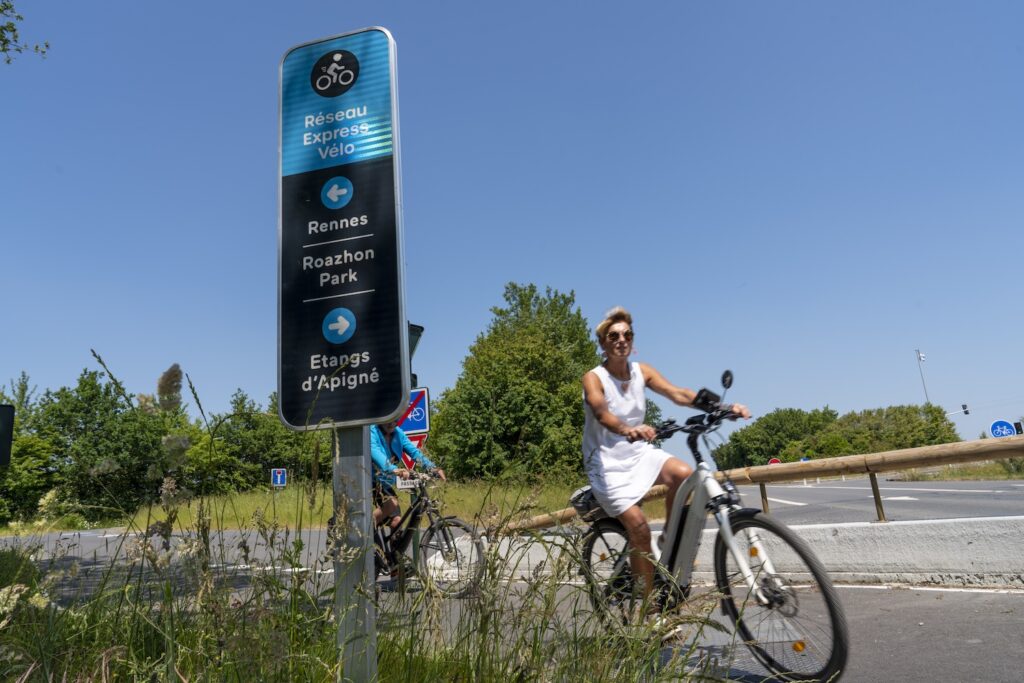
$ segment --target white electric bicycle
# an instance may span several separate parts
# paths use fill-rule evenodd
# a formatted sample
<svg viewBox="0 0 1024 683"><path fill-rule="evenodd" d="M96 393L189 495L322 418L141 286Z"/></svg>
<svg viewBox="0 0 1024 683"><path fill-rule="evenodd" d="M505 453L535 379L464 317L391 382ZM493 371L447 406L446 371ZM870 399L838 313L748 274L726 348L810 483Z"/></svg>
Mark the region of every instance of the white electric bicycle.
<svg viewBox="0 0 1024 683"><path fill-rule="evenodd" d="M757 509L741 508L738 491L728 478L720 483L705 460L713 460L712 455L702 456L697 442L717 430L723 421L737 418L714 392L702 388L693 406L703 412L678 425L673 419L657 427L658 441L683 431L688 434L687 444L698 467L679 487L663 533L663 545L655 563L655 584L644 610L639 609L642 598L630 569L628 535L619 521L604 514L587 487L575 493L571 502L591 526L583 536L581 568L593 606L605 619L626 624L643 611L667 614L689 596L692 573L708 513L712 515L718 527L713 550L714 575L722 612L735 627L737 636L750 650L756 659L782 681L836 681L845 668L848 654L848 626L837 594L822 564L806 544L785 525ZM732 385L732 372L726 371L721 378L726 390Z"/></svg>

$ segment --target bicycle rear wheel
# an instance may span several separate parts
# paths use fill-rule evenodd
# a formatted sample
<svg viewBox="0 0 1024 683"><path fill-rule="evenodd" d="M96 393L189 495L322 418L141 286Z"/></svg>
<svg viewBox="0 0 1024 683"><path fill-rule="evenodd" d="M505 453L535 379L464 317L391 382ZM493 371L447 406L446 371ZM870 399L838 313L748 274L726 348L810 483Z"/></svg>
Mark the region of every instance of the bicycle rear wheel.
<svg viewBox="0 0 1024 683"><path fill-rule="evenodd" d="M619 521L610 518L596 521L585 535L581 549L584 578L587 584L589 596L592 605L601 618L620 624L629 624L639 600L634 594L634 582L630 565L630 548L625 530Z"/></svg>
<svg viewBox="0 0 1024 683"><path fill-rule="evenodd" d="M484 572L484 550L482 541L473 528L457 518L444 518L435 523L426 531L419 545L419 572L422 578L429 581L443 594L449 597L464 597L476 589Z"/></svg>
<svg viewBox="0 0 1024 683"><path fill-rule="evenodd" d="M730 523L739 553L746 558L763 599L749 589L733 557L719 534L714 547L714 568L723 612L735 625L739 636L759 662L782 680L817 681L835 680L845 667L848 654L848 627L835 590L824 567L804 542L785 525L754 509L742 509L730 514Z"/></svg>

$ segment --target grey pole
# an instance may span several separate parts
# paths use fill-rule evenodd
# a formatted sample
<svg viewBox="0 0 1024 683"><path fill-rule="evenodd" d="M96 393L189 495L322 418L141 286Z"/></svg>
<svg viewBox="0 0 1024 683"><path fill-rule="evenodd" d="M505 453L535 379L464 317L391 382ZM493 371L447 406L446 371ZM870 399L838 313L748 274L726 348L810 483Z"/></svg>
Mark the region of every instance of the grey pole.
<svg viewBox="0 0 1024 683"><path fill-rule="evenodd" d="M333 506L339 539L334 560L335 580L335 622L338 628L337 639L341 667L337 680L359 682L377 680L376 618L371 505L371 471L369 449L369 429L365 427L347 427L334 430L335 450L333 468Z"/></svg>
<svg viewBox="0 0 1024 683"><path fill-rule="evenodd" d="M926 404L930 403L923 373L923 360L922 355L919 349L915 349L917 359L921 378L925 396L926 400Z"/></svg>

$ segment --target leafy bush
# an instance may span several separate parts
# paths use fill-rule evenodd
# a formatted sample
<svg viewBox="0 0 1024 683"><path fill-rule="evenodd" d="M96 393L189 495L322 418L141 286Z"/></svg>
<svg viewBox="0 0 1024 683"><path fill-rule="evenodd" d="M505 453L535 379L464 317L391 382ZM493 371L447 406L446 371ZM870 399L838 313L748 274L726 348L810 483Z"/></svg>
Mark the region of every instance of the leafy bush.
<svg viewBox="0 0 1024 683"><path fill-rule="evenodd" d="M32 560L32 555L29 549L13 547L0 548L0 588L18 584L33 586L38 584L40 577L40 572Z"/></svg>
<svg viewBox="0 0 1024 683"><path fill-rule="evenodd" d="M817 409L809 412L793 408L777 409L732 434L728 443L716 450L716 459L721 467L728 468L766 464L771 457L778 457L785 462L797 461L804 457L816 458L879 452L960 441L954 426L940 407L930 404L881 408L847 413L840 417L831 408Z"/></svg>
<svg viewBox="0 0 1024 683"><path fill-rule="evenodd" d="M432 422L431 451L452 475L465 478L497 475L510 471L526 475L565 478L577 476L582 467L581 444L583 423L581 377L600 361L586 321L575 304L574 294L562 294L549 288L542 296L534 285L507 284L504 295L506 308L493 307L493 321L471 346L455 386L440 396Z"/></svg>
<svg viewBox="0 0 1024 683"><path fill-rule="evenodd" d="M1024 475L1024 458L1010 458L997 461L1009 475L1014 476Z"/></svg>

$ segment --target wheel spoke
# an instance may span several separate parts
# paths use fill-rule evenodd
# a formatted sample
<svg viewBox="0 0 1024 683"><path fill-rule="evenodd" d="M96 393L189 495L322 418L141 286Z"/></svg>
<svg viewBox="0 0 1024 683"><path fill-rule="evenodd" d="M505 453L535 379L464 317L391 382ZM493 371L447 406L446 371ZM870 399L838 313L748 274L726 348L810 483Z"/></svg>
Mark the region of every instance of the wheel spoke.
<svg viewBox="0 0 1024 683"><path fill-rule="evenodd" d="M801 679L822 680L840 671L845 664L847 645L846 625L829 579L818 561L795 535L784 526L759 514L745 512L732 522L737 549L749 564L757 591L748 587L737 564L722 542L716 543L715 570L722 596L722 610L736 625L738 638L747 645L758 660L775 674Z"/></svg>
<svg viewBox="0 0 1024 683"><path fill-rule="evenodd" d="M459 520L446 519L429 529L420 544L420 571L424 578L430 580L442 593L454 597L460 597L472 591L480 580L484 567L483 549L481 541L472 528Z"/></svg>

